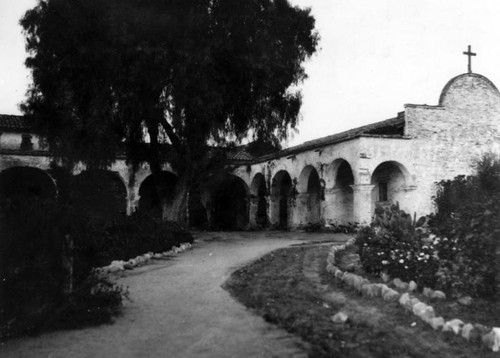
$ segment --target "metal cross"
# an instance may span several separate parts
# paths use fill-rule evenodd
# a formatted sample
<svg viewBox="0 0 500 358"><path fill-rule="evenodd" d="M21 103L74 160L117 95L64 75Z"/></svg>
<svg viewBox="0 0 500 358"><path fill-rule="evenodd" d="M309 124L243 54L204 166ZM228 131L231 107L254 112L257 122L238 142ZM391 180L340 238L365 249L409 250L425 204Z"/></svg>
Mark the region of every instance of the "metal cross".
<svg viewBox="0 0 500 358"><path fill-rule="evenodd" d="M463 52L463 54L468 56L468 73L472 73L471 66L471 56L476 56L476 53L471 52L471 47L472 46L468 45L468 50L467 52Z"/></svg>

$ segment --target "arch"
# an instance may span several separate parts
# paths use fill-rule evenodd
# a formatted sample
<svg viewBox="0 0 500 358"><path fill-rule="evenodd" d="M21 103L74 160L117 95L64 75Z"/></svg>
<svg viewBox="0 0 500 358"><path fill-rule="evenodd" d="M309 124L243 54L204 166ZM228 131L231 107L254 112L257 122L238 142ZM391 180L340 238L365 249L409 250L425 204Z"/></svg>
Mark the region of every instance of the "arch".
<svg viewBox="0 0 500 358"><path fill-rule="evenodd" d="M284 170L280 170L275 175L272 181L271 188L271 223L277 225L278 228L283 229L288 229L289 226L292 202L293 189L292 180L288 172Z"/></svg>
<svg viewBox="0 0 500 358"><path fill-rule="evenodd" d="M372 212L377 204L383 206L391 205L397 202L404 205L407 200L407 184L410 177L407 169L401 163L394 161L386 161L381 163L376 167L371 176L371 184L375 186L372 190Z"/></svg>
<svg viewBox="0 0 500 358"><path fill-rule="evenodd" d="M321 196L321 192L322 190L319 175L317 171L312 165L307 165L302 171L299 177L297 188L299 193L299 198L297 208L298 222L301 224L310 224L319 223L321 216L320 212Z"/></svg>
<svg viewBox="0 0 500 358"><path fill-rule="evenodd" d="M57 187L53 178L47 173L41 169L25 166L11 167L0 172L0 205L2 206L8 202L17 201L25 202L33 200L55 200L57 196Z"/></svg>
<svg viewBox="0 0 500 358"><path fill-rule="evenodd" d="M373 175L377 169L383 165L391 165L397 168L402 174L407 185L411 185L413 182L413 178L411 174L405 165L404 165L398 161L394 160L386 160L388 161L383 161L376 165L374 170L372 171L371 180L373 180Z"/></svg>
<svg viewBox="0 0 500 358"><path fill-rule="evenodd" d="M300 173L297 185L297 189L299 193L307 193L308 191L308 187L311 175L315 175L318 176L317 171L312 165L306 165Z"/></svg>
<svg viewBox="0 0 500 358"><path fill-rule="evenodd" d="M222 230L238 230L245 229L248 224L248 203L249 189L246 183L240 178L233 175L226 174L216 179L215 189L212 194L212 220L211 224L212 228Z"/></svg>
<svg viewBox="0 0 500 358"><path fill-rule="evenodd" d="M348 161L342 158L337 158L328 166L326 180L327 184L326 193L328 205L325 206L324 213L324 217L327 222L336 225L341 224L354 223L354 199L352 185L354 185L355 181L354 173L350 164Z"/></svg>
<svg viewBox="0 0 500 358"><path fill-rule="evenodd" d="M352 166L349 161L343 158L337 158L330 163L326 168L325 173L325 180L327 188L333 188L337 185L336 180L339 178L338 173L340 167L342 167L344 170L347 166L350 170L351 174L354 179L354 182L356 182L356 176L355 178L356 173L352 170ZM342 174L340 177L341 178L345 177Z"/></svg>
<svg viewBox="0 0 500 358"><path fill-rule="evenodd" d="M267 226L268 222L268 216L267 212L268 202L268 195L266 183L264 175L261 173L257 173L252 180L250 190L251 194L250 213L250 223L259 227L263 227Z"/></svg>
<svg viewBox="0 0 500 358"><path fill-rule="evenodd" d="M189 213L188 218L189 228L195 228L199 230L204 230L208 229L209 222L206 208L203 201L203 188L199 185L194 187L189 191L188 208L189 208L188 213Z"/></svg>
<svg viewBox="0 0 500 358"><path fill-rule="evenodd" d="M102 170L85 170L72 178L71 189L71 200L75 207L83 214L95 218L114 219L126 214L127 206L127 190L123 180L118 173L112 171Z"/></svg>
<svg viewBox="0 0 500 358"><path fill-rule="evenodd" d="M139 188L138 194L139 194L138 210L154 216L161 217L161 203L155 183L153 175L148 175L142 182ZM164 171L160 173L160 189L165 197L164 200L170 201L174 198L175 192L175 188L177 181L177 176L170 172Z"/></svg>

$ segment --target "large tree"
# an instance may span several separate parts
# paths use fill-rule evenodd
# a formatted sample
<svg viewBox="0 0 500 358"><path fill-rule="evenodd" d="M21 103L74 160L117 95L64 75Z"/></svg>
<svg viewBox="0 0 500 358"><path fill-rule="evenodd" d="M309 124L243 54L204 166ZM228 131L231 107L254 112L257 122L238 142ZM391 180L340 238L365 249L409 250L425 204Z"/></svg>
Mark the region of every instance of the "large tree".
<svg viewBox="0 0 500 358"><path fill-rule="evenodd" d="M164 208L164 218L178 219L193 180L204 169L200 164L205 162L208 145L226 146L248 137L265 141L282 141L297 124L302 95L296 86L306 78L303 62L315 52L318 38L310 11L291 6L287 0L40 0L36 7L28 11L20 21L25 33L29 55L25 63L32 71L33 82L23 107L25 114L32 117L54 156L70 166L80 161L91 167L108 166L125 147L130 160L147 160L155 178L158 192L162 196L160 176L162 161L169 160L179 174L176 199ZM166 142L170 149L167 156L162 152Z"/></svg>

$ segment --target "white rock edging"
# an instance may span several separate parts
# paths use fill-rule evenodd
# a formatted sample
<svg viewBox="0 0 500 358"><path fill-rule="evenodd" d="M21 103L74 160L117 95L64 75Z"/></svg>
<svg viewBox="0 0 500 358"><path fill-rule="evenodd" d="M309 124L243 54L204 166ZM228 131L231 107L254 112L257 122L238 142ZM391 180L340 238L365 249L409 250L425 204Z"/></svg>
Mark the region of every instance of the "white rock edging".
<svg viewBox="0 0 500 358"><path fill-rule="evenodd" d="M156 253L150 252L138 256L127 261L118 260L112 261L110 265L94 269L94 273L103 274L114 273L126 270L130 270L134 268L145 264L152 259L161 259L165 257L174 256L179 253L186 251L192 247L192 243L182 243L178 247L174 246L171 250L160 253Z"/></svg>
<svg viewBox="0 0 500 358"><path fill-rule="evenodd" d="M437 317L432 306L420 301L415 297L411 297L409 292L415 291L417 287L416 283L412 280L409 284L397 279L392 280L394 286L402 290L409 291L400 295L399 292L382 283L371 283L367 279L355 274L343 271L336 266L336 252L345 250L348 246L354 245L355 238L351 238L345 244L337 246L332 246L327 257L327 265L326 270L336 278L354 289L360 294L366 297L380 297L389 302L398 301L401 306L412 313L430 326L435 330L441 330L444 332L452 332L457 335L460 335L469 341L480 341L486 347L495 352L500 352L500 327L494 327L490 329L483 325L479 324L465 323L459 319L453 319L446 322L443 317ZM445 299L446 295L442 291L434 290L426 287L423 291L423 295L432 299Z"/></svg>

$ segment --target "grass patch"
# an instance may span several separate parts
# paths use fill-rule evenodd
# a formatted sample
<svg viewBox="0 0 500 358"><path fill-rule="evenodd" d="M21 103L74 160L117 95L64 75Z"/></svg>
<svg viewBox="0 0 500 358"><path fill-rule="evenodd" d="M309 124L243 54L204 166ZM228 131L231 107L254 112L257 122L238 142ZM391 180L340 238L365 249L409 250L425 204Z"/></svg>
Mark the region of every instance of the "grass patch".
<svg viewBox="0 0 500 358"><path fill-rule="evenodd" d="M387 303L380 299L368 299L334 281L325 268L326 256L329 249L328 245L307 247L294 247L275 251L233 273L225 287L235 298L270 322L280 326L311 344L310 357L444 357L493 357L497 355L479 346L469 344L463 338L435 331L409 313L402 310L397 303ZM345 324L334 324L330 317L340 310L347 313L349 318Z"/></svg>

